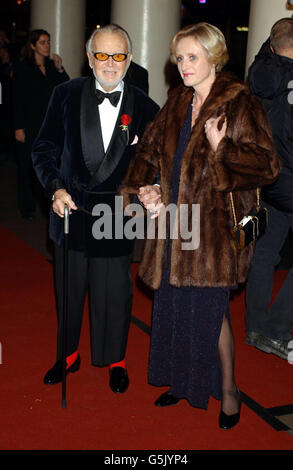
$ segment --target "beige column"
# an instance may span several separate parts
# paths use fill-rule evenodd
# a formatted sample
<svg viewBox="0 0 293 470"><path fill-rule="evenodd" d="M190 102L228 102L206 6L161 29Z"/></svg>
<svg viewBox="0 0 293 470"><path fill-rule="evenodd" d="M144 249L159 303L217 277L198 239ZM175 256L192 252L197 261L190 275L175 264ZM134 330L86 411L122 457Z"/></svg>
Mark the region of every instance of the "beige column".
<svg viewBox="0 0 293 470"><path fill-rule="evenodd" d="M149 73L150 96L161 106L166 101L167 95L168 85L165 78L165 68L169 59L169 47L170 41L175 33L180 29L180 12L181 0L112 0L111 15L111 22L118 24L128 31L133 42L133 60L140 65L146 68Z"/></svg>
<svg viewBox="0 0 293 470"><path fill-rule="evenodd" d="M291 17L293 11L286 8L287 0L251 0L250 11L249 26L246 61L246 74L249 67L253 61L262 44L269 36L271 28L276 21L284 17Z"/></svg>
<svg viewBox="0 0 293 470"><path fill-rule="evenodd" d="M51 36L51 53L57 53L62 57L64 66L71 79L80 75L82 66L85 59L85 14L86 0L31 0L31 11L30 26L31 30L40 28L47 30Z"/></svg>

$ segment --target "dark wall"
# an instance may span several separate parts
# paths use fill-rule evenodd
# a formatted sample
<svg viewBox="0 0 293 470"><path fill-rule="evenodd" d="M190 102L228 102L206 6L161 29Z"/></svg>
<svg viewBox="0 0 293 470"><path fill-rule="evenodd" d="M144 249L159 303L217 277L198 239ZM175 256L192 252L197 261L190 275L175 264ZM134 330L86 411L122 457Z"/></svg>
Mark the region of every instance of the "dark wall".
<svg viewBox="0 0 293 470"><path fill-rule="evenodd" d="M223 33L226 39L230 57L229 63L226 67L232 70L242 79L244 79L245 70L246 52L248 33L247 31L237 31L238 26L242 27L244 26L248 27L250 6L250 0L207 0L207 4L200 4L198 0L182 0L182 26L194 23L204 21L212 24L218 27Z"/></svg>
<svg viewBox="0 0 293 470"><path fill-rule="evenodd" d="M250 0L207 0L207 4L200 4L198 0L182 0L181 17L182 26L201 21L206 21L219 27L225 35L227 42L230 55L230 61L228 67L234 71L240 78L244 78L245 62L246 58L247 32L237 32L237 26L248 26L250 4ZM17 0L0 0L0 28L5 29L11 41L20 44L25 42L29 28L30 18L30 0L24 1L18 6ZM87 10L86 15L86 26L85 37L88 38L90 34L97 24L103 25L110 22L111 14L111 0L86 0L86 6Z"/></svg>

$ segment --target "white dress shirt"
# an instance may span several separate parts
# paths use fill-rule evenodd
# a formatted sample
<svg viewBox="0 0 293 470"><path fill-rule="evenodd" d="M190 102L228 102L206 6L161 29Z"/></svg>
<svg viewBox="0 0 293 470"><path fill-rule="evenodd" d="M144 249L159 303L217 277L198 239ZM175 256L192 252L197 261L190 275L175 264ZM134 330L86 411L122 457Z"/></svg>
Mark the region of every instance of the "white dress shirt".
<svg viewBox="0 0 293 470"><path fill-rule="evenodd" d="M115 89L113 89L110 93L117 91L121 91L120 99L116 107L111 104L108 98L105 98L102 103L98 105L100 117L101 129L103 140L104 150L106 154L106 152L110 143L122 102L124 87L124 83L122 80ZM96 88L106 93L106 92L96 80Z"/></svg>

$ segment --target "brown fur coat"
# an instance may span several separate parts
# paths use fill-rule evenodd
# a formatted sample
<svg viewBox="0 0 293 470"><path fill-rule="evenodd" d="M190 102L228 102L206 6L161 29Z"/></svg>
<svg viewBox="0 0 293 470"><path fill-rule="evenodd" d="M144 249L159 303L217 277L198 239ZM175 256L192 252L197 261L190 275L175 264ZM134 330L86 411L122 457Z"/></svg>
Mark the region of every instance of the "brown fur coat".
<svg viewBox="0 0 293 470"><path fill-rule="evenodd" d="M255 188L271 183L279 173L280 162L273 145L271 133L262 106L256 98L251 96L246 86L226 73L220 73L217 77L196 121L182 159L179 189L178 204L200 204L200 246L194 250L182 250L180 237L172 242L170 284L174 286L195 286L208 287L233 286L245 282L251 262L254 248L253 244L240 251L236 246L232 236L233 220L229 192L233 191L235 207L238 221L251 210L255 203L256 197ZM182 126L192 99L193 89L181 85L172 93L164 106L146 130L121 188L126 203L130 202L130 194L137 193L139 187L152 183L159 172L162 197L162 201L166 206L170 203L173 160ZM139 275L148 286L154 289L159 288L166 255L167 241L162 239L151 239L146 241L143 257L139 270ZM208 118L224 114L227 119L227 128L226 135L219 144L217 151L213 152L205 135L204 124Z"/></svg>

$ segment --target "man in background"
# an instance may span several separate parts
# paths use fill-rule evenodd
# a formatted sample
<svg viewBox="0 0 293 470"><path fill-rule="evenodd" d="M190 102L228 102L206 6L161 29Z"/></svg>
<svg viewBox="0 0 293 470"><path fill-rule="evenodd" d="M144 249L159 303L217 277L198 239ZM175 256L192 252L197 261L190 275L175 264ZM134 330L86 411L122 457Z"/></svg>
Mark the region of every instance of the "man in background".
<svg viewBox="0 0 293 470"><path fill-rule="evenodd" d="M275 23L271 30L270 38L264 43L249 70L249 83L252 93L259 97L265 106L272 131L277 152L281 158L283 167L276 181L271 186L262 189L262 198L268 210L269 220L266 232L257 242L253 263L247 284L246 297L247 308L246 313L246 343L267 353L271 353L283 359L288 359L288 346L293 328L293 268L291 268L279 292L272 305L270 306L274 282L274 271L280 260L280 252L289 232L293 227L293 98L292 94L293 84L293 18L283 18Z"/></svg>

